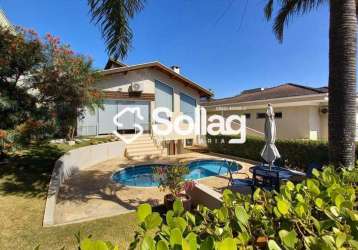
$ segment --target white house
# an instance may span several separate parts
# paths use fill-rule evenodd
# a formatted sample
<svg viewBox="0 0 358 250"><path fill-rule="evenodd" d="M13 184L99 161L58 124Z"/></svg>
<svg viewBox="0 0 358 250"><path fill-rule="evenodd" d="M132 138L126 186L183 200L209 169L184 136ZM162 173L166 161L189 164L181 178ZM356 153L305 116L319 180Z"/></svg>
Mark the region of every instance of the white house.
<svg viewBox="0 0 358 250"><path fill-rule="evenodd" d="M157 136L152 132L153 120L151 116L154 109L158 107L163 107L167 108L173 112L173 117L169 120L173 123L180 114L184 114L193 117L195 108L200 106L200 102L201 98L208 98L212 96L211 92L184 76L180 73L180 68L176 66L169 68L158 62L153 62L135 65L126 65L119 62L109 60L104 70L99 73L103 76L96 85L96 88L102 90L105 96L104 105L104 109L99 109L94 113L88 112L83 120L79 120L77 132L79 136L111 134L115 130L126 138L138 132L135 127L135 124L140 124L144 129L145 134L127 146L128 156L153 155L165 152L169 154L180 153L185 145L193 143L197 140L197 136L193 133L186 135L181 135L174 132L166 136ZM127 112L117 120L124 125L120 127L113 122L113 117L126 107L134 108L138 108L145 119L139 119L136 114ZM180 122L180 127L184 128L188 125L184 122Z"/></svg>

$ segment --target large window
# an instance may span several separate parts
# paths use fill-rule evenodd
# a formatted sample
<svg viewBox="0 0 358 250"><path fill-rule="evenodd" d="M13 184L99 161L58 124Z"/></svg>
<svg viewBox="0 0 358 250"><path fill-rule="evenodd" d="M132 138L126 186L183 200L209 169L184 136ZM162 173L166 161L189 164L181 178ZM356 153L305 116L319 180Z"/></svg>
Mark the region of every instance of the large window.
<svg viewBox="0 0 358 250"><path fill-rule="evenodd" d="M180 111L184 114L189 116L193 118L193 120L195 119L195 115L196 101L195 99L183 93L180 93Z"/></svg>
<svg viewBox="0 0 358 250"><path fill-rule="evenodd" d="M173 112L173 88L159 81L155 81L155 98L156 108L163 107L167 108L171 111ZM164 118L162 115L161 116Z"/></svg>

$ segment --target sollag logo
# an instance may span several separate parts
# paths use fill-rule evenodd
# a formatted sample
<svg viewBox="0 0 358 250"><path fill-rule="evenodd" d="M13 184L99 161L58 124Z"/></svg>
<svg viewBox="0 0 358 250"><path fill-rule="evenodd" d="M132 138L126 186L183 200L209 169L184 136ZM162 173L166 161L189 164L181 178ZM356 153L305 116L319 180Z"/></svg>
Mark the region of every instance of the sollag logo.
<svg viewBox="0 0 358 250"><path fill-rule="evenodd" d="M164 137L173 134L184 136L193 135L208 135L206 134L215 135L240 135L240 138L228 140L230 144L241 144L246 142L246 116L232 115L225 118L219 115L213 115L208 118L205 108L196 108L195 111L194 118L188 115L183 114L175 117L173 117L173 113L168 108L162 107L155 109L152 114L153 122L152 128L154 135ZM112 118L114 123L119 129L124 126L119 120L121 116L127 112L130 112L134 114L138 120L144 121L144 117L141 113L139 108L131 108L127 107ZM117 132L117 130L113 131L114 135L124 141L128 144L132 142L142 134L144 130L140 124L135 123L134 126L137 132L131 137L125 137ZM235 123L237 129L232 128Z"/></svg>

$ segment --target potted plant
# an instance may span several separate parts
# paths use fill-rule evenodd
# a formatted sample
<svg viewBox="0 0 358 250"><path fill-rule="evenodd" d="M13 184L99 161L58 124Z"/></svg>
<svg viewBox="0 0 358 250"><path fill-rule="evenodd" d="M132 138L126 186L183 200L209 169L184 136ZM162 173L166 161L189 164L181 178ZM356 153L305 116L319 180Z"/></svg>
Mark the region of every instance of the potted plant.
<svg viewBox="0 0 358 250"><path fill-rule="evenodd" d="M177 164L175 165L155 167L154 169L154 173L157 177L159 181L159 185L158 186L160 190L164 192L168 191L171 193L164 195L164 204L167 209L172 209L174 201L177 199L181 200L186 211L191 209L192 204L192 200L190 195L185 192L191 190L194 186L194 181L185 181L185 177L189 172L189 168L185 165Z"/></svg>

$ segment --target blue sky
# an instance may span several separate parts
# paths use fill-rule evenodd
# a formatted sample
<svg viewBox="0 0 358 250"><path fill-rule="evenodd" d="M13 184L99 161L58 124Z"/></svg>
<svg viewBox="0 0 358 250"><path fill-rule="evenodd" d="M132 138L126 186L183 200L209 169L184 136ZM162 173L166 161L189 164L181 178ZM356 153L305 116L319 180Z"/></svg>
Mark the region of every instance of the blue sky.
<svg viewBox="0 0 358 250"><path fill-rule="evenodd" d="M292 21L286 30L284 42L280 44L273 35L271 25L265 21L263 14L263 7L266 0L147 0L146 7L131 23L134 33L134 40L133 47L124 62L128 64L135 64L157 60L168 66L175 65L181 66L182 74L207 88L214 90L216 97L224 97L238 94L244 89L260 87L268 87L287 82L292 82L312 86L322 86L328 83L328 10L327 5L308 15L297 17ZM37 30L42 36L48 32L61 37L62 41L70 44L74 50L92 57L96 67L102 68L107 60L104 43L101 37L99 29L89 22L87 0L63 0L59 1L39 0L0 0L0 8L4 9L8 17L12 23Z"/></svg>

